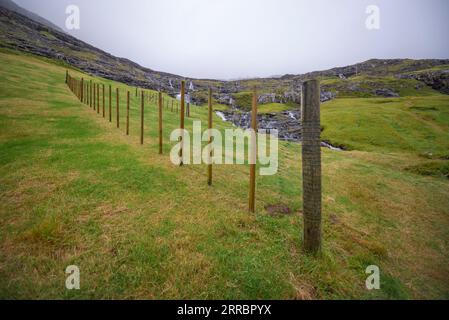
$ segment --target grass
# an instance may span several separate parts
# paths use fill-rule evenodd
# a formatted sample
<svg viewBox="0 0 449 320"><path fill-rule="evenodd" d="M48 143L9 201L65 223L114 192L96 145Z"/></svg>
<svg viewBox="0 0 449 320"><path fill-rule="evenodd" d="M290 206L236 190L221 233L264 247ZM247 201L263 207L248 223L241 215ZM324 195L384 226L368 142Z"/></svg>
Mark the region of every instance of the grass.
<svg viewBox="0 0 449 320"><path fill-rule="evenodd" d="M98 78L94 80L120 88L121 125L119 129L78 101L64 83L65 67L26 55L0 52L0 216L0 298L62 299L161 298L310 299L449 298L449 238L449 179L421 175L407 169L429 161L445 161L428 158L444 154L447 149L447 97L439 95L395 100L391 103L375 99L337 100L323 105L322 114L325 138L351 147L354 151L338 152L323 149L323 251L319 257L308 256L301 251L302 234L300 144L280 142L279 174L257 177L256 215L247 213L248 166L244 165L214 166L214 185L207 187L205 165L173 166L169 160L169 132L178 126L178 115L164 108L164 156L157 155L156 106L147 104L145 111L145 145L139 145L139 107L132 87ZM365 290L365 269L372 263L381 268L381 291ZM72 264L79 265L81 274L81 290L65 290L65 268ZM264 208L267 204L280 204L289 206L295 214L279 217L270 216ZM130 90L132 99L131 109L130 136L124 134L125 90ZM193 119L206 119L207 108L193 106L185 127L191 128ZM216 127L222 130L231 126L214 116ZM73 76L91 79L87 75L71 70Z"/></svg>
<svg viewBox="0 0 449 320"><path fill-rule="evenodd" d="M421 96L425 97L439 94L434 90L424 85L416 79L399 79L393 76L386 76L382 77L378 76L372 76L362 75L360 76L354 76L344 80L337 78L323 78L321 81L321 85L327 90L333 91L337 94L338 98L374 98L379 97L375 95L376 89L383 89L387 88L392 90L397 93L400 97L415 96Z"/></svg>
<svg viewBox="0 0 449 320"><path fill-rule="evenodd" d="M265 104L259 104L258 107L258 113L262 114L267 113L277 113L288 110L291 110L295 108L298 108L298 106L291 104L272 103L269 103ZM213 106L213 110L216 111L226 111L231 110L229 106L224 104L220 104L214 103ZM201 107L206 108L207 108L207 104L205 104ZM249 111L251 109L244 109Z"/></svg>
<svg viewBox="0 0 449 320"><path fill-rule="evenodd" d="M292 106L280 103L270 103L266 104L262 104L258 106L258 112L261 113L275 113L293 109L292 108Z"/></svg>
<svg viewBox="0 0 449 320"><path fill-rule="evenodd" d="M396 151L411 152L420 155L431 154L436 157L445 158L449 157L449 96L436 95L428 97L382 98L370 99L338 99L322 104L322 124L324 128L322 138L328 140L337 145L343 145L350 149L369 151L379 151L392 152Z"/></svg>

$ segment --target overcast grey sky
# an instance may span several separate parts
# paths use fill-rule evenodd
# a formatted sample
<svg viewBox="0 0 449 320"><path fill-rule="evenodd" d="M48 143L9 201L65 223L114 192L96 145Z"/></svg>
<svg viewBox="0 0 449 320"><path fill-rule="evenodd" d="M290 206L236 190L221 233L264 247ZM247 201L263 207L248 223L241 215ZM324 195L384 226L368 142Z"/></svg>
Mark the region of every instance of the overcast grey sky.
<svg viewBox="0 0 449 320"><path fill-rule="evenodd" d="M234 78L279 75L289 73L295 74L351 64L373 58L449 58L449 0L230 0L26 0L13 0L19 5L38 14L65 29L66 7L72 3L80 7L80 29L68 33L114 55L127 58L152 69L192 77L229 79ZM364 24L369 14L365 13L367 5L377 5L380 10L380 30L368 30Z"/></svg>

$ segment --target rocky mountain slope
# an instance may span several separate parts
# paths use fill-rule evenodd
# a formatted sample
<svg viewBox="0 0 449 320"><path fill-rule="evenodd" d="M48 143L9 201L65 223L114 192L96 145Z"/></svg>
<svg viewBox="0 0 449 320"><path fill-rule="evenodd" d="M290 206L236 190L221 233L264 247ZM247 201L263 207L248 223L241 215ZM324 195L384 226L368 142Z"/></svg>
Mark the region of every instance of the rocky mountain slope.
<svg viewBox="0 0 449 320"><path fill-rule="evenodd" d="M428 94L432 89L449 94L449 59L439 60L434 59L422 60L398 59L383 60L375 59L349 66L297 75L285 75L280 77L249 79L234 81L227 81L185 78L181 76L157 71L143 67L127 59L116 57L63 32L41 17L35 18L9 0L0 0L0 47L24 51L46 57L63 61L74 67L90 74L144 88L160 89L174 96L180 91L180 79L186 79L193 103L202 104L206 101L206 89L212 87L216 100L220 103L238 109L248 108L250 104L250 90L257 86L260 94L259 103L299 103L301 82L309 78L318 78L322 80L322 89L321 100L325 101L338 97L373 97L378 96L389 97Z"/></svg>
<svg viewBox="0 0 449 320"><path fill-rule="evenodd" d="M8 10L16 12L25 16L33 20L49 27L53 29L58 31L63 32L63 30L51 22L44 18L19 6L17 4L10 0L0 0L0 7L2 7L8 9Z"/></svg>

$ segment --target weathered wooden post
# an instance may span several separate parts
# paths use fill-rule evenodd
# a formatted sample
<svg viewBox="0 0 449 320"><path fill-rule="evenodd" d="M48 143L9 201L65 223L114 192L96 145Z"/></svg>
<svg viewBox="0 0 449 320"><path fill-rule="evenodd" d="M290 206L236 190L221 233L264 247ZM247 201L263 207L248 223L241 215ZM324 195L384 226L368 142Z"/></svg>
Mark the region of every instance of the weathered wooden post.
<svg viewBox="0 0 449 320"><path fill-rule="evenodd" d="M94 81L90 80L89 93L89 104L91 109L93 107L92 102L92 92L93 88L92 87L93 82Z"/></svg>
<svg viewBox="0 0 449 320"><path fill-rule="evenodd" d="M109 87L109 122L112 122L112 89L110 84Z"/></svg>
<svg viewBox="0 0 449 320"><path fill-rule="evenodd" d="M126 135L129 135L129 111L130 105L129 107L130 101L130 93L131 92L127 91L127 105L126 122Z"/></svg>
<svg viewBox="0 0 449 320"><path fill-rule="evenodd" d="M212 105L212 92L211 88L209 88L208 95L208 129L211 130L212 128L212 112L213 114ZM213 154L212 148L208 154L209 158L208 169L208 185L211 186L212 184L212 165L211 161ZM209 145L211 145L212 141L212 135L210 131L209 132Z"/></svg>
<svg viewBox="0 0 449 320"><path fill-rule="evenodd" d="M105 86L106 85L102 84L102 104L103 106L102 111L102 115L104 119L105 117Z"/></svg>
<svg viewBox="0 0 449 320"><path fill-rule="evenodd" d="M96 83L94 83L93 86L93 109L95 112L96 108Z"/></svg>
<svg viewBox="0 0 449 320"><path fill-rule="evenodd" d="M69 74L68 75L68 70L66 70L66 74L65 83L68 84Z"/></svg>
<svg viewBox="0 0 449 320"><path fill-rule="evenodd" d="M101 85L97 84L97 114L99 114L100 108L100 86Z"/></svg>
<svg viewBox="0 0 449 320"><path fill-rule="evenodd" d="M187 105L187 112L186 110L187 117L190 117L190 102L188 102Z"/></svg>
<svg viewBox="0 0 449 320"><path fill-rule="evenodd" d="M250 145L249 152L250 172L249 195L249 212L255 212L255 198L256 172L257 150L257 93L255 88L253 91L252 105L251 124L251 128L253 131L251 134L249 143Z"/></svg>
<svg viewBox="0 0 449 320"><path fill-rule="evenodd" d="M162 94L159 90L158 94L158 98L159 116L159 125L158 130L159 128L159 154L162 154L163 152L163 139L162 135L163 131L162 124Z"/></svg>
<svg viewBox="0 0 449 320"><path fill-rule="evenodd" d="M144 142L144 104L145 96L144 98L144 93L142 90L141 101L141 115L140 138L140 142L142 146Z"/></svg>
<svg viewBox="0 0 449 320"><path fill-rule="evenodd" d="M116 125L118 129L119 127L119 98L119 88L116 88Z"/></svg>
<svg viewBox="0 0 449 320"><path fill-rule="evenodd" d="M179 154L181 160L180 162L180 166L184 165L183 164L183 152L184 138L183 133L184 127L185 99L185 82L183 79L181 82L181 102L180 119L180 123L181 135L180 140L181 142Z"/></svg>
<svg viewBox="0 0 449 320"><path fill-rule="evenodd" d="M302 101L301 105L302 109L301 115L302 119L302 156L303 178L303 205L304 227L304 247L307 252L316 253L321 248L321 159L320 136L321 129L320 124L320 88L318 80L310 80L303 83Z"/></svg>
<svg viewBox="0 0 449 320"><path fill-rule="evenodd" d="M136 87L135 93L135 97L139 96L138 95L138 88Z"/></svg>
<svg viewBox="0 0 449 320"><path fill-rule="evenodd" d="M81 84L80 88L81 92L79 93L81 93L81 97L80 97L82 102L84 103L84 78L81 78Z"/></svg>

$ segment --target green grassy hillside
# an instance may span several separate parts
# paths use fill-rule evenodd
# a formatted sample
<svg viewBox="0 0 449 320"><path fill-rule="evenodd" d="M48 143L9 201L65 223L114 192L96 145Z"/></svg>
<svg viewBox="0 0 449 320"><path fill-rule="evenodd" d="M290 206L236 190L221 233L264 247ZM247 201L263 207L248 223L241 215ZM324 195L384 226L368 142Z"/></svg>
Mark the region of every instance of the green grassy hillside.
<svg viewBox="0 0 449 320"><path fill-rule="evenodd" d="M94 80L121 89L121 129L117 128L77 100L64 83L65 68L34 57L0 52L0 298L225 298L319 299L356 298L449 298L449 180L439 175L429 177L409 168L420 168L430 161L445 162L430 155L447 156L448 97L437 94L420 98L336 100L322 105L323 138L351 147L352 151L338 152L323 149L323 253L317 257L307 256L301 249L302 234L300 144L280 142L279 174L257 177L256 214L247 213L248 166L242 165L214 166L214 186L207 187L205 165L174 166L169 160L169 132L178 125L178 115L164 109L164 156L157 155L156 106L147 104L145 111L145 145L139 145L139 111L133 88L98 78ZM376 263L381 269L381 290L369 291L365 289L365 267ZM79 265L81 274L81 290L65 290L65 267L72 264ZM124 134L125 98L124 91L130 89L132 100L130 137ZM292 209L292 215L272 216L265 209L265 205L282 204ZM189 129L193 119L206 119L205 108L192 107L192 117L186 120ZM217 127L223 129L231 126L214 117ZM91 79L87 75L71 70L73 76Z"/></svg>

